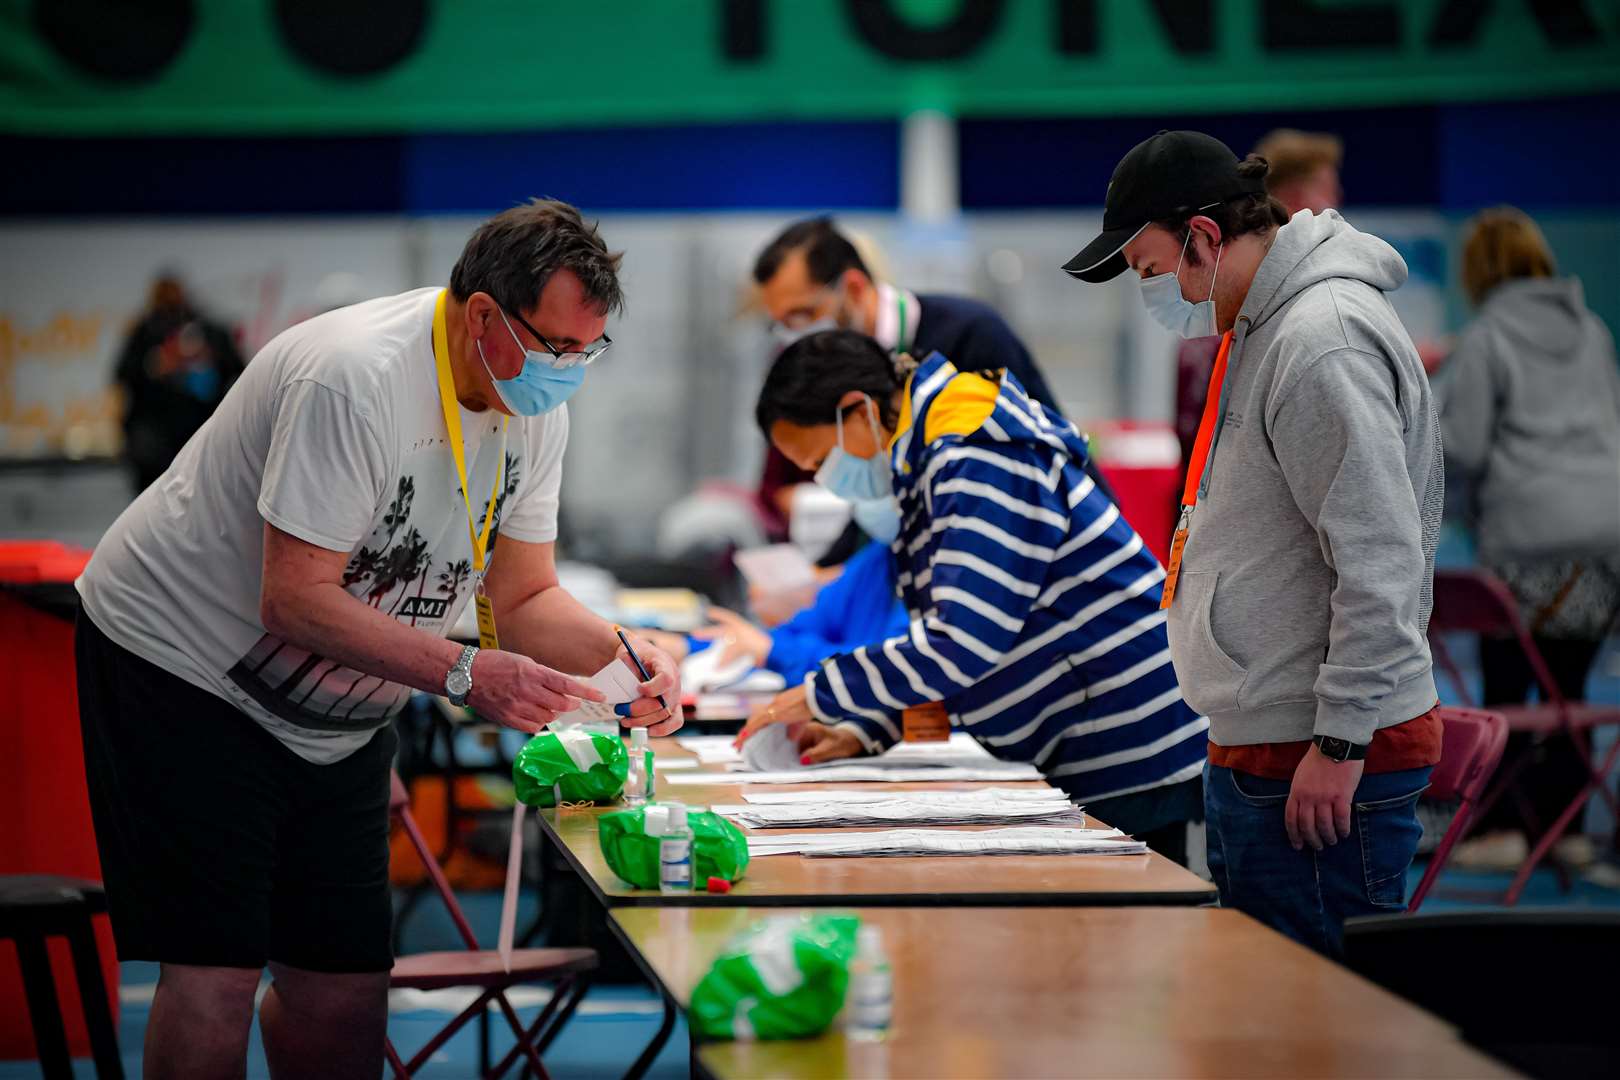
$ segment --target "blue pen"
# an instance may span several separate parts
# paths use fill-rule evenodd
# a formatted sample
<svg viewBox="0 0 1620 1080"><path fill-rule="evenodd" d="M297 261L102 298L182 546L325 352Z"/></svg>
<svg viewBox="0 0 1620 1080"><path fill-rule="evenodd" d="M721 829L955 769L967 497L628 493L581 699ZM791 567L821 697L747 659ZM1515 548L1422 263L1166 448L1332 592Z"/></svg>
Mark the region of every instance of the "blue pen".
<svg viewBox="0 0 1620 1080"><path fill-rule="evenodd" d="M617 635L625 647L643 682L651 681L652 676L631 645L622 627L616 626L615 630ZM668 710L668 706L661 694L658 699L661 706Z"/></svg>

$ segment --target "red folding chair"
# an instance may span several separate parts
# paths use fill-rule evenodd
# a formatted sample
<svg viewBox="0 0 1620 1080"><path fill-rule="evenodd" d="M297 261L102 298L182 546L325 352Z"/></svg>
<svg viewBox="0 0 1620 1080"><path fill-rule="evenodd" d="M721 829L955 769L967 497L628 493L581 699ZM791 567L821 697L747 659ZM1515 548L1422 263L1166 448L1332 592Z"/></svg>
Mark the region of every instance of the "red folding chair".
<svg viewBox="0 0 1620 1080"><path fill-rule="evenodd" d="M1455 846L1471 827L1479 801L1500 761L1506 744L1508 729L1505 719L1498 713L1442 706L1439 713L1444 728L1441 760L1432 771L1429 788L1423 797L1431 802L1459 802L1457 811L1430 860L1427 868L1409 903L1408 912L1417 912Z"/></svg>
<svg viewBox="0 0 1620 1080"><path fill-rule="evenodd" d="M1465 683L1442 638L1447 632L1471 632L1483 635L1513 637L1525 655L1543 699L1538 703L1489 706L1504 717L1508 731L1532 735L1533 743L1509 762L1478 808L1476 818L1484 815L1506 792L1517 792L1517 780L1531 763L1538 746L1551 738L1568 738L1583 762L1588 774L1584 787L1544 831L1524 798L1516 799L1522 817L1537 841L1516 874L1502 902L1515 905L1532 874L1595 793L1601 795L1618 817L1620 807L1605 783L1620 756L1618 739L1601 762L1593 761L1588 732L1601 725L1620 724L1620 708L1565 699L1521 618L1516 601L1505 584L1486 569L1435 570L1433 612L1429 626L1429 639L1436 662L1452 680L1461 699L1472 705Z"/></svg>
<svg viewBox="0 0 1620 1080"><path fill-rule="evenodd" d="M586 974L598 966L598 954L590 948L518 949L511 953L510 970L503 968L498 951L481 949L445 876L409 810L408 795L397 773L392 779L391 813L406 833L466 945L465 951L432 952L399 957L392 968L390 987L432 990L460 987L479 987L483 993L405 1063L389 1038L384 1050L397 1080L409 1077L424 1065L438 1049L469 1021L485 1013L493 1001L516 1035L516 1046L484 1076L500 1078L521 1056L539 1077L549 1077L540 1057L572 1015L589 985ZM545 981L554 984L554 995L531 1026L526 1030L504 993L515 985Z"/></svg>

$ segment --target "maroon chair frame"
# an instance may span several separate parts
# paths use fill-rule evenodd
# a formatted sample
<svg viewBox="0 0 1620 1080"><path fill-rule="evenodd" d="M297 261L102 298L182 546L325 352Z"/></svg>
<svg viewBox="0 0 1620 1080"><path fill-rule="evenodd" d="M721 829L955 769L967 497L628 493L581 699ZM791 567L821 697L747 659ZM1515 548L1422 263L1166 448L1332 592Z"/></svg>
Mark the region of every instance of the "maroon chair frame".
<svg viewBox="0 0 1620 1080"><path fill-rule="evenodd" d="M1620 738L1600 762L1593 759L1588 732L1601 725L1620 724L1620 709L1565 699L1522 619L1513 594L1499 578L1484 569L1435 570L1433 611L1428 636L1436 663L1451 679L1463 701L1473 704L1460 672L1442 637L1450 631L1513 638L1526 658L1543 699L1538 703L1489 706L1504 717L1509 731L1533 735L1533 744L1509 761L1478 807L1475 818L1484 816L1502 796L1511 793L1536 842L1515 876L1502 902L1510 906L1518 901L1534 870L1549 853L1593 795L1600 795L1620 818L1620 806L1605 782L1620 758ZM1516 785L1539 745L1552 738L1568 738L1584 764L1588 777L1582 789L1544 830Z"/></svg>
<svg viewBox="0 0 1620 1080"><path fill-rule="evenodd" d="M1456 845L1472 826L1478 805L1504 752L1508 731L1506 720L1498 713L1443 706L1439 711L1444 728L1441 760L1432 771L1429 787L1424 796L1428 801L1460 803L1456 813L1431 858L1424 874L1409 903L1408 912L1415 912L1420 908Z"/></svg>
<svg viewBox="0 0 1620 1080"><path fill-rule="evenodd" d="M540 1057L571 1017L588 988L588 974L599 964L596 951L586 948L521 949L512 952L510 970L503 966L497 951L482 949L438 862L410 812L406 788L395 773L390 812L409 838L466 947L465 951L437 952L399 957L391 975L390 988L439 989L461 986L481 987L481 994L409 1060L403 1061L389 1038L384 1052L397 1080L408 1078L468 1022L485 1013L493 1002L514 1032L516 1044L485 1076L497 1079L522 1057L539 1078L549 1077ZM549 981L556 987L552 999L526 1030L504 993L514 985Z"/></svg>

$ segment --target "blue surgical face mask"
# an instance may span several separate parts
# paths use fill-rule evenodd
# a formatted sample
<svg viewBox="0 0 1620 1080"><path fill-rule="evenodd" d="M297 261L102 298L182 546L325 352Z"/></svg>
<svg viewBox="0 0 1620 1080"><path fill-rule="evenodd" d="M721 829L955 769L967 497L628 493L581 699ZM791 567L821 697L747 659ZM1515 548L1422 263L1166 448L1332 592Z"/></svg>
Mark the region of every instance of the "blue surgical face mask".
<svg viewBox="0 0 1620 1080"><path fill-rule="evenodd" d="M837 444L829 453L815 476L815 481L844 500L857 504L889 499L892 493L892 476L886 456L881 449L883 441L874 404L868 396L866 402L868 419L873 435L874 443L879 449L872 457L863 459L850 454L844 449L843 426L843 409L836 412Z"/></svg>
<svg viewBox="0 0 1620 1080"><path fill-rule="evenodd" d="M883 499L853 502L852 517L868 536L885 544L892 544L899 535L902 522L901 511L895 498L891 495Z"/></svg>
<svg viewBox="0 0 1620 1080"><path fill-rule="evenodd" d="M1213 297L1220 259L1224 246L1216 247L1217 257L1208 299L1194 304L1183 297L1178 276L1191 235L1190 229L1176 272L1168 275L1160 274L1142 281L1141 288L1144 303L1153 319L1172 333L1190 339L1214 336L1217 332L1216 307Z"/></svg>
<svg viewBox="0 0 1620 1080"><path fill-rule="evenodd" d="M584 364L560 369L554 366L548 354L525 348L502 312L502 320L520 349L524 349L524 363L517 375L508 379L497 379L490 370L480 340L475 343L496 391L506 409L514 415L529 417L549 412L567 401L584 382Z"/></svg>

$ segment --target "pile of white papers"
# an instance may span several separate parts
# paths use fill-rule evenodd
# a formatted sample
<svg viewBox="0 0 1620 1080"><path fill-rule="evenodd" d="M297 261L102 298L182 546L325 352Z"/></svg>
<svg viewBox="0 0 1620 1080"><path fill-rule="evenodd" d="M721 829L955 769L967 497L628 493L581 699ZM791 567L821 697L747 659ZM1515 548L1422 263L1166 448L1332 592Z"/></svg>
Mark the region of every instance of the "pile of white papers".
<svg viewBox="0 0 1620 1080"><path fill-rule="evenodd" d="M1029 826L973 831L954 829L900 829L866 832L779 834L755 834L748 837L749 852L752 858L795 853L810 857L877 857L964 855L1137 855L1147 853L1146 844L1126 838L1119 830Z"/></svg>
<svg viewBox="0 0 1620 1080"><path fill-rule="evenodd" d="M969 734L957 732L951 735L948 741L900 743L879 756L852 760L886 767L921 766L993 765L999 762ZM745 763L745 753L733 747L734 735L677 735L677 744L694 754L702 764L734 766L741 770ZM774 725L755 734L744 747L759 741L762 745L787 739L786 725ZM804 768L825 768L851 764L852 759L846 759ZM777 768L798 767L795 752L793 764L781 763Z"/></svg>
<svg viewBox="0 0 1620 1080"><path fill-rule="evenodd" d="M1034 765L1025 763L996 762L982 765L912 766L888 767L878 765L830 763L818 766L763 772L738 772L684 771L671 774L668 779L671 784L709 785L735 783L766 784L897 782L1012 782L1041 780L1042 776Z"/></svg>
<svg viewBox="0 0 1620 1080"><path fill-rule="evenodd" d="M816 826L855 827L910 825L994 825L1009 824L1042 825L1083 824L1083 813L1068 802L1061 791L1050 789L1052 798L1032 799L1000 797L993 788L979 791L934 793L948 798L928 797L931 793L900 793L884 799L850 802L828 797L816 802L799 801L777 804L716 805L710 809L749 829L800 828Z"/></svg>
<svg viewBox="0 0 1620 1080"><path fill-rule="evenodd" d="M1014 802L1068 803L1067 797L1060 789L1048 787L1008 788L995 787L975 789L966 792L954 790L927 790L899 793L880 787L854 789L794 791L742 791L741 796L745 802L758 805L779 805L797 803L814 803L836 801L842 803L882 802L898 798L922 802L950 803L967 796L993 795L1001 801Z"/></svg>

